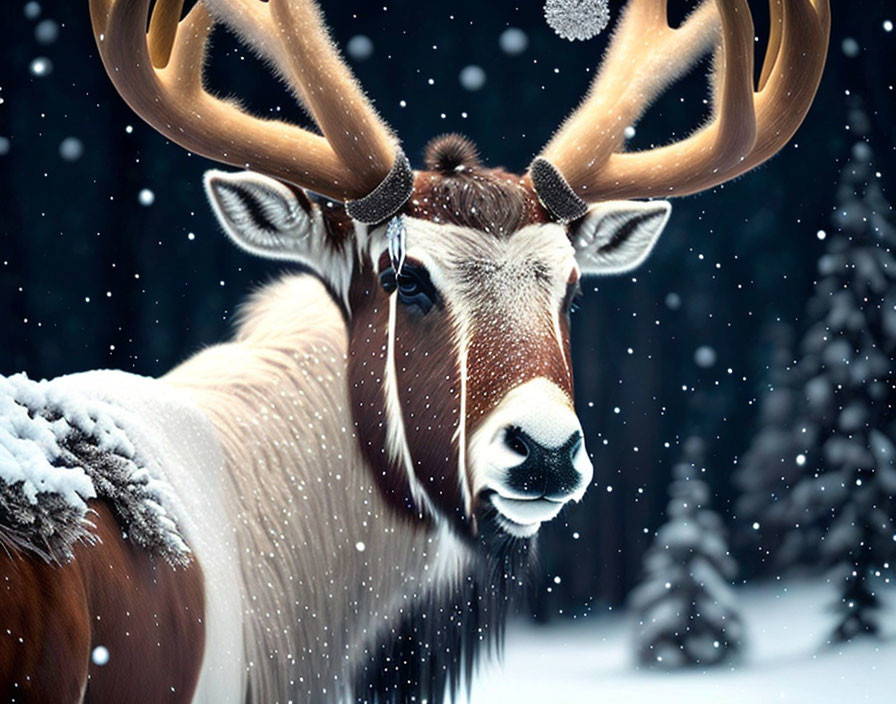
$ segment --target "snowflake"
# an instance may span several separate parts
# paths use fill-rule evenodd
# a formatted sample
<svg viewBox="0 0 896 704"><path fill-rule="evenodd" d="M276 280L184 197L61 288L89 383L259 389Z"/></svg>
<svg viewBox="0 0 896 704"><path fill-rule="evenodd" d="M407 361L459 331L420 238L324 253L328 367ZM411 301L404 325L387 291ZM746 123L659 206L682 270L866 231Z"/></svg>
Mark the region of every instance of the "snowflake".
<svg viewBox="0 0 896 704"><path fill-rule="evenodd" d="M605 29L609 22L610 14L607 0L545 0L544 12L547 23L559 36L570 41L591 39Z"/></svg>

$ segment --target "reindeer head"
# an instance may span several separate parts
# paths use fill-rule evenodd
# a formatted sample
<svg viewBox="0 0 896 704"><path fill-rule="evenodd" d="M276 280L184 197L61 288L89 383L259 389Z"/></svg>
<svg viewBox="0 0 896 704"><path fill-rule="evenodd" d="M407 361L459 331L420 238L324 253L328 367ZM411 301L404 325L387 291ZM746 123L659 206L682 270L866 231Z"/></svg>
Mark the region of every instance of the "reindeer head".
<svg viewBox="0 0 896 704"><path fill-rule="evenodd" d="M664 1L631 0L588 97L522 177L482 167L470 142L453 135L434 140L427 150L424 170L414 172L389 131L374 112L330 42L316 5L308 0L205 0L178 23L183 0L157 0L147 37L143 35L149 0L90 0L103 61L119 91L147 121L172 140L210 158L252 170L235 173L208 172L207 193L223 227L238 245L258 255L299 262L318 274L344 308L349 329L349 385L358 439L388 499L398 508L474 535L485 522L514 538L529 539L570 500L580 500L593 475L574 407L568 312L583 276L628 272L646 258L669 217L670 204L663 200L638 201L631 198L688 195L730 180L769 158L787 142L805 116L820 79L829 29L827 0L780 0L772 5L772 35L757 91L753 87L753 28L746 0L706 0L678 30L668 27ZM251 117L202 89L201 68L212 17L228 25L274 66L316 120L323 137L281 122ZM689 138L648 152L622 153L623 129L637 120L653 96L715 46L714 118Z"/></svg>

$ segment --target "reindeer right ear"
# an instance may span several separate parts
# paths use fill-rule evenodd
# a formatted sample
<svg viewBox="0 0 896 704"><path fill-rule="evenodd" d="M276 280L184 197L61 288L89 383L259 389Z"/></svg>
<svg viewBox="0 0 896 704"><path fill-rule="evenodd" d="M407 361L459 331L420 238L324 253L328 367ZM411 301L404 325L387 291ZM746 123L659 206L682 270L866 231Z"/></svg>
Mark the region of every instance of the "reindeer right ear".
<svg viewBox="0 0 896 704"><path fill-rule="evenodd" d="M231 173L218 170L208 170L204 176L205 189L215 214L225 232L236 245L253 254L272 259L296 261L307 264L312 257L313 241L319 238L311 237L315 224L310 204L302 203L293 191L278 180L250 171Z"/></svg>
<svg viewBox="0 0 896 704"><path fill-rule="evenodd" d="M672 207L668 201L639 202L635 201L607 201L592 205L580 222L576 223L571 232L571 238L576 251L576 258L583 274L615 274L630 271L638 266L647 258L668 220Z"/></svg>

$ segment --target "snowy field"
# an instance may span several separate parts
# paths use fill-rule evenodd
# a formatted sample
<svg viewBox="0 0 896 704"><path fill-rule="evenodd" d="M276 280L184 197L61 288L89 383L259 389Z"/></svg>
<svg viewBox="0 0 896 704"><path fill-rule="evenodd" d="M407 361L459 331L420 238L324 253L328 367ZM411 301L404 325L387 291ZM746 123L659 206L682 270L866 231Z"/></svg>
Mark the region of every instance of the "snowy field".
<svg viewBox="0 0 896 704"><path fill-rule="evenodd" d="M749 640L745 658L736 666L668 673L639 670L633 662L630 623L622 616L613 615L547 628L519 624L509 629L504 665L492 665L474 681L471 703L558 704L569 702L693 704L840 703L866 702L883 703L896 701L896 609L882 611L883 637L837 647L823 646L832 624L825 607L835 600L834 590L826 585L798 583L788 586L743 589L739 593Z"/></svg>

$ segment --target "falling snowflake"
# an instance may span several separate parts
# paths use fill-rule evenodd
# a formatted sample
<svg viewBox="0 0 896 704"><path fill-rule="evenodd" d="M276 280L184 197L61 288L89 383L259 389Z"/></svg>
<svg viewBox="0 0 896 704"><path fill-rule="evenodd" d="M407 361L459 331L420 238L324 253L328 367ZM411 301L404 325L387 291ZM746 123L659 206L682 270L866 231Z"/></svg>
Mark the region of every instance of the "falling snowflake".
<svg viewBox="0 0 896 704"><path fill-rule="evenodd" d="M570 41L591 39L605 29L609 22L610 14L607 0L546 0L544 8L544 15L549 26L561 37Z"/></svg>
<svg viewBox="0 0 896 704"><path fill-rule="evenodd" d="M517 55L522 53L527 49L529 41L526 33L521 29L514 27L509 27L500 34L499 39L499 44L502 51L509 55Z"/></svg>
<svg viewBox="0 0 896 704"><path fill-rule="evenodd" d="M63 139L59 146L59 152L60 156L63 160L72 162L77 160L83 155L84 147L80 139L73 137L68 137Z"/></svg>
<svg viewBox="0 0 896 704"><path fill-rule="evenodd" d="M45 19L38 23L35 28L35 38L37 42L43 45L49 45L57 40L59 33L59 25L53 19Z"/></svg>
<svg viewBox="0 0 896 704"><path fill-rule="evenodd" d="M477 65L468 65L459 73L459 81L462 87L469 91L476 91L481 89L485 84L487 77L484 69Z"/></svg>
<svg viewBox="0 0 896 704"><path fill-rule="evenodd" d="M154 203L155 199L155 195L153 191L147 188L144 188L139 192L138 197L138 201L142 206L149 207Z"/></svg>
<svg viewBox="0 0 896 704"><path fill-rule="evenodd" d="M716 362L717 357L715 349L706 345L696 348L694 355L694 360L698 367L707 368L713 367Z"/></svg>
<svg viewBox="0 0 896 704"><path fill-rule="evenodd" d="M52 62L47 57L39 57L32 60L30 64L30 71L33 76L39 77L43 77L48 75L52 72L53 66Z"/></svg>
<svg viewBox="0 0 896 704"><path fill-rule="evenodd" d="M92 661L97 665L102 666L108 663L110 656L108 649L104 646L101 645L94 648L91 655Z"/></svg>
<svg viewBox="0 0 896 704"><path fill-rule="evenodd" d="M854 58L858 56L861 51L861 48L858 42L852 37L847 37L843 39L841 46L842 52L849 58Z"/></svg>
<svg viewBox="0 0 896 704"><path fill-rule="evenodd" d="M349 57L357 61L364 61L370 58L374 51L374 46L372 41L367 35L359 34L350 38L346 45L346 51Z"/></svg>
<svg viewBox="0 0 896 704"><path fill-rule="evenodd" d="M40 16L41 11L41 7L39 3L34 1L30 1L25 4L24 9L24 14L27 19L33 20Z"/></svg>

